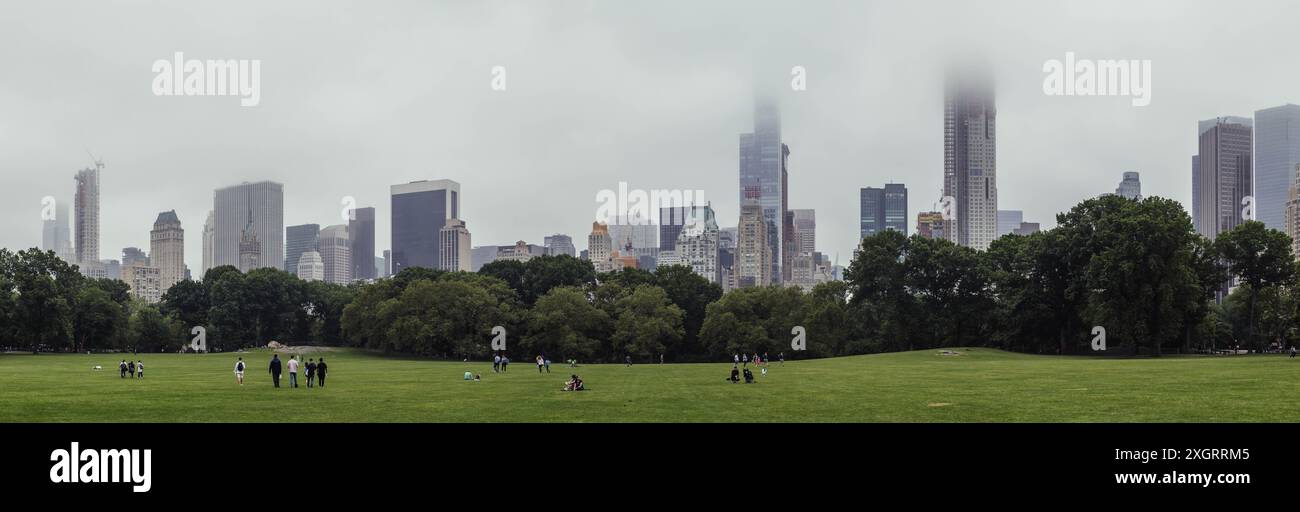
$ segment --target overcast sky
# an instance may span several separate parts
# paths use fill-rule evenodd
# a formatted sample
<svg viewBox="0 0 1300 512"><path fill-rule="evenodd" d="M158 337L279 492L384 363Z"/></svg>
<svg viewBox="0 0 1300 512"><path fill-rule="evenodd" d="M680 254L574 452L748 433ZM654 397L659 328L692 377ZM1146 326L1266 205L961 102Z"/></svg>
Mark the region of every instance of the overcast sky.
<svg viewBox="0 0 1300 512"><path fill-rule="evenodd" d="M541 243L544 235L566 232L584 249L600 189L703 189L725 227L737 223L737 134L751 130L754 89L776 83L790 156L789 207L817 210L817 248L846 264L858 237L858 188L893 181L909 186L909 226L940 197L943 164L941 68L955 50L981 52L997 73L999 209L1024 209L1026 220L1054 225L1054 215L1087 197L1114 191L1123 171L1140 171L1144 193L1188 201L1197 120L1300 102L1300 5L1295 2L1078 1L632 1L286 2L75 2L6 1L0 14L0 246L17 249L40 244L42 196L72 201L74 172L91 164L87 149L103 159L101 258L120 258L123 246L149 247L149 231L159 211L175 209L186 231L186 262L198 272L202 228L215 188L264 178L285 184L285 224L338 224L344 195L377 209L377 251L389 247L389 185L421 179L451 179L462 183L462 212L476 244ZM261 59L261 104L242 108L234 97L158 97L151 90L153 62L181 50L188 59ZM1042 92L1044 62L1068 52L1082 59L1148 59L1153 63L1151 105L1135 108L1127 97L1049 97ZM807 69L807 90L794 92L788 86L793 65ZM506 91L491 89L493 66L506 67Z"/></svg>

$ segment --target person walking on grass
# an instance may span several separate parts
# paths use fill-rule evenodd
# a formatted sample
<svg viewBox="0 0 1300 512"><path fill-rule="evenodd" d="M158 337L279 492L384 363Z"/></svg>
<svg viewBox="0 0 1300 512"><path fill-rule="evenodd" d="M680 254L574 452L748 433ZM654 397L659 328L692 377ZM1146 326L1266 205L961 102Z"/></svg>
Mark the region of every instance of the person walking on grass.
<svg viewBox="0 0 1300 512"><path fill-rule="evenodd" d="M746 353L742 355L742 367L747 367L749 360L749 355L750 354Z"/></svg>
<svg viewBox="0 0 1300 512"><path fill-rule="evenodd" d="M144 368L143 365L142 360L137 360L136 369L136 375L138 379L143 379L143 372Z"/></svg>
<svg viewBox="0 0 1300 512"><path fill-rule="evenodd" d="M494 354L493 361L493 373L500 373L501 359L501 355L498 353Z"/></svg>
<svg viewBox="0 0 1300 512"><path fill-rule="evenodd" d="M632 358L631 358L629 353L629 355L625 355L625 363L626 367L628 367L632 366Z"/></svg>
<svg viewBox="0 0 1300 512"><path fill-rule="evenodd" d="M510 361L508 356L503 354L501 364L501 372L506 372L508 368L508 365Z"/></svg>
<svg viewBox="0 0 1300 512"><path fill-rule="evenodd" d="M280 388L280 378L282 371L282 366L277 354L273 354L273 358L270 362L268 370L272 377L274 388Z"/></svg>
<svg viewBox="0 0 1300 512"><path fill-rule="evenodd" d="M539 374L543 373L544 365L544 357L539 354L536 358L536 363Z"/></svg>
<svg viewBox="0 0 1300 512"><path fill-rule="evenodd" d="M325 386L325 382L327 374L327 366L323 358L320 358L316 368L317 378L318 382L318 386L322 388Z"/></svg>
<svg viewBox="0 0 1300 512"><path fill-rule="evenodd" d="M287 364L289 377L289 387L294 388L298 388L297 373L299 364L295 356L291 356L291 357Z"/></svg>
<svg viewBox="0 0 1300 512"><path fill-rule="evenodd" d="M127 361L128 372L129 376L133 379L135 378L135 374L136 368L134 361Z"/></svg>
<svg viewBox="0 0 1300 512"><path fill-rule="evenodd" d="M1291 358L1295 358L1296 357L1296 353L1297 351L1295 346L1294 345L1290 347L1290 353L1289 357Z"/></svg>
<svg viewBox="0 0 1300 512"><path fill-rule="evenodd" d="M234 373L236 374L237 382L242 387L244 383L244 378L245 364L242 360L242 357L239 357L237 362L235 366Z"/></svg>
<svg viewBox="0 0 1300 512"><path fill-rule="evenodd" d="M310 358L305 368L306 384L307 389L313 387L313 381L317 365L315 362L314 358Z"/></svg>
<svg viewBox="0 0 1300 512"><path fill-rule="evenodd" d="M127 363L125 359L122 359L119 365L120 375L122 379L126 379L127 369Z"/></svg>

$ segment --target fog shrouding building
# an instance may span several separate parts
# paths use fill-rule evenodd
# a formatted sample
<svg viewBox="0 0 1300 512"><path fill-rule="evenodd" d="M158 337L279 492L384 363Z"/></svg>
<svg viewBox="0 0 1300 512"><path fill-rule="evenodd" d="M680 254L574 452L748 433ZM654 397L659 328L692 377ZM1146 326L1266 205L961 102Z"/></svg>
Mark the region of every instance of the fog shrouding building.
<svg viewBox="0 0 1300 512"><path fill-rule="evenodd" d="M944 195L954 197L954 218L946 221L944 230L946 238L961 245L984 251L997 236L996 106L992 79L983 71L958 70L948 74L945 87L944 124Z"/></svg>
<svg viewBox="0 0 1300 512"><path fill-rule="evenodd" d="M41 250L46 251L53 251L61 259L71 264L76 264L76 254L73 249L69 217L69 210L67 202L61 201L55 201L52 213L54 218L43 220L42 228L42 239Z"/></svg>
<svg viewBox="0 0 1300 512"><path fill-rule="evenodd" d="M159 213L150 235L151 242L149 258L151 265L158 269L159 279L158 285L160 293L165 294L172 286L185 278L184 247L184 232L181 223L174 210Z"/></svg>
<svg viewBox="0 0 1300 512"><path fill-rule="evenodd" d="M556 256L562 255L573 256L577 255L576 248L570 236L562 234L556 234L544 237L544 245L547 249L549 255Z"/></svg>
<svg viewBox="0 0 1300 512"><path fill-rule="evenodd" d="M440 231L440 269L448 271L461 271L468 272L472 270L471 236L464 221L459 219L450 219Z"/></svg>
<svg viewBox="0 0 1300 512"><path fill-rule="evenodd" d="M1262 222L1269 228L1281 230L1285 229L1285 212L1289 189L1293 183L1295 166L1300 163L1300 105L1289 104L1256 111L1254 118L1254 145L1255 207L1256 219Z"/></svg>
<svg viewBox="0 0 1300 512"><path fill-rule="evenodd" d="M787 193L789 148L782 142L780 111L774 101L760 97L755 103L754 118L754 132L739 135L739 179L740 205L753 200L760 208L767 232L764 238L770 255L767 260L771 268L763 274L769 279L779 279L782 273L783 238L786 232Z"/></svg>
<svg viewBox="0 0 1300 512"><path fill-rule="evenodd" d="M445 180L419 181L391 186L391 242L392 260L390 264L394 274L411 267L438 268L441 260L439 234L449 219L460 219L460 184L454 181Z"/></svg>
<svg viewBox="0 0 1300 512"><path fill-rule="evenodd" d="M866 187L860 189L860 239L880 232L887 229L891 229L907 235L907 221L908 217L907 190L904 184L886 184L884 188Z"/></svg>
<svg viewBox="0 0 1300 512"><path fill-rule="evenodd" d="M353 265L351 251L352 246L347 225L340 224L325 227L321 231L317 242L318 248L324 267L324 282L338 284L349 284L352 280L352 271Z"/></svg>
<svg viewBox="0 0 1300 512"><path fill-rule="evenodd" d="M1198 212L1200 233L1210 239L1242 223L1243 198L1253 195L1252 150L1253 126L1252 119L1237 117L1223 117L1199 122L1199 161L1196 175Z"/></svg>
<svg viewBox="0 0 1300 512"><path fill-rule="evenodd" d="M305 224L286 227L286 252L285 271L297 275L297 269L298 263L304 253L313 251L318 252L318 240L321 227L317 224Z"/></svg>
<svg viewBox="0 0 1300 512"><path fill-rule="evenodd" d="M101 167L97 165L94 169L83 169L75 175L76 189L74 199L74 248L76 255L76 263L81 264L99 263L100 223L100 173Z"/></svg>
<svg viewBox="0 0 1300 512"><path fill-rule="evenodd" d="M363 207L350 211L348 229L348 233L351 244L352 267L352 280L371 280L377 277L374 263L375 253L375 209L371 207Z"/></svg>
<svg viewBox="0 0 1300 512"><path fill-rule="evenodd" d="M605 224L598 222L593 222L592 230L588 238L588 254L596 272L608 272L612 270L612 262L611 258L613 249L612 240L608 232L608 228Z"/></svg>
<svg viewBox="0 0 1300 512"><path fill-rule="evenodd" d="M268 181L245 183L215 190L214 205L215 226L213 252L213 266L232 265L247 271L240 263L248 264L252 252L241 252L241 244L256 242L258 250L254 268L266 267L282 268L284 261L283 184ZM251 250L253 246L249 245L243 248Z"/></svg>
<svg viewBox="0 0 1300 512"><path fill-rule="evenodd" d="M1140 176L1138 172L1124 172L1122 179L1117 188L1115 194L1130 199L1141 200L1141 187Z"/></svg>

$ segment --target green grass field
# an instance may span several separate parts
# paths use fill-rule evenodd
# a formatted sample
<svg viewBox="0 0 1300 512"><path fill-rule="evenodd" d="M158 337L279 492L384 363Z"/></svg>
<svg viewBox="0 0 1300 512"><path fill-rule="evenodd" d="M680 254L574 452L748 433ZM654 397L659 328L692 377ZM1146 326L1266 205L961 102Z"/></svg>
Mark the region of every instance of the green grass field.
<svg viewBox="0 0 1300 512"><path fill-rule="evenodd" d="M539 374L531 361L514 362L507 374L493 374L489 363L436 362L393 358L346 350L312 353L308 357L325 356L331 369L325 389L273 389L265 369L269 351L240 354L250 363L245 386L237 386L232 372L236 354L142 355L147 371L144 380L122 380L117 372L118 355L0 355L0 421L7 422L1292 422L1300 420L1300 360L1277 356L1218 356L1127 359L1022 355L987 349L962 349L960 356L944 356L933 350L775 364L752 385L725 382L731 364L585 365L575 370L553 363L551 374ZM581 375L591 390L577 393L559 391L571 371ZM483 382L462 381L466 368L484 375Z"/></svg>

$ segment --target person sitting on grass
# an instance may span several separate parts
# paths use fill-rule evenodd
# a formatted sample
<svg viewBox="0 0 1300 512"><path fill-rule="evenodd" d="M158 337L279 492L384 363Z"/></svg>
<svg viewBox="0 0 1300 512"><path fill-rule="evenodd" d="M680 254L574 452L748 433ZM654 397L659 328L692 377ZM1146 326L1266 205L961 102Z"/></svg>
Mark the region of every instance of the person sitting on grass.
<svg viewBox="0 0 1300 512"><path fill-rule="evenodd" d="M744 374L744 378L746 383L754 383L754 376L750 369L745 368L743 372Z"/></svg>
<svg viewBox="0 0 1300 512"><path fill-rule="evenodd" d="M581 378L574 373L566 384L563 391L581 391L585 390L584 384Z"/></svg>
<svg viewBox="0 0 1300 512"><path fill-rule="evenodd" d="M740 373L739 369L733 366L731 370L730 377L726 378L733 383L737 383L740 379L739 377Z"/></svg>

